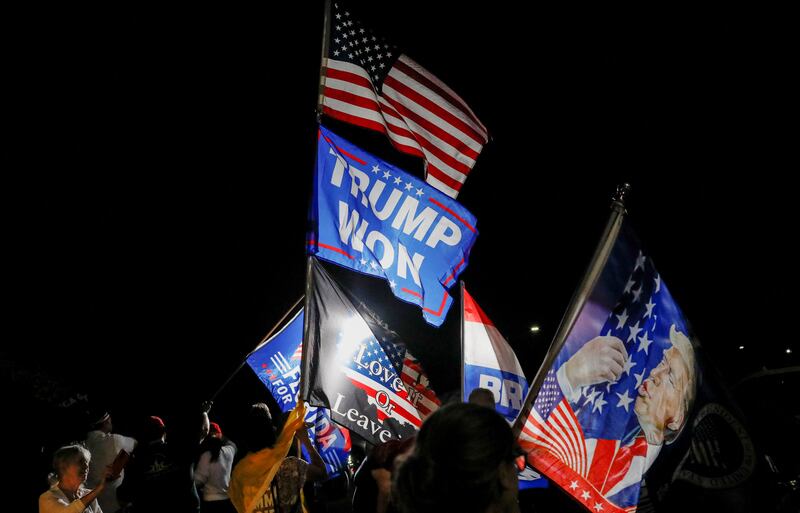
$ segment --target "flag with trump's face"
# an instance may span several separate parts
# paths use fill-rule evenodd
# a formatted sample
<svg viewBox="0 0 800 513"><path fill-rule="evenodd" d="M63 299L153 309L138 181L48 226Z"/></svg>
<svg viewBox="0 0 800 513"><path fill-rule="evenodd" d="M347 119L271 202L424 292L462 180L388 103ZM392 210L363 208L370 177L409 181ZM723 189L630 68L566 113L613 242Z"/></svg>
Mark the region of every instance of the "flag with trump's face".
<svg viewBox="0 0 800 513"><path fill-rule="evenodd" d="M648 255L644 253L629 226L623 224L608 261L546 377L520 433L519 443L528 453L529 462L588 509L597 512L630 512L636 509L642 477L665 446L671 444L685 430L691 413L698 376L695 351L687 322Z"/></svg>

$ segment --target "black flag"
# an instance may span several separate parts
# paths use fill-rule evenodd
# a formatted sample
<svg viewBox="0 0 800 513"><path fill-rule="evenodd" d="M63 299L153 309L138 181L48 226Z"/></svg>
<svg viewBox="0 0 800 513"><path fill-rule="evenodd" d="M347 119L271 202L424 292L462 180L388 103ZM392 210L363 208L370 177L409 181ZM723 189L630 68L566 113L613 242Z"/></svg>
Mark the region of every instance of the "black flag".
<svg viewBox="0 0 800 513"><path fill-rule="evenodd" d="M374 444L414 435L419 428L422 416L410 399L401 376L405 351L396 334L370 316L368 312L357 307L358 302L349 296L313 257L309 257L305 330L301 396L311 405L322 406L330 409L332 419Z"/></svg>

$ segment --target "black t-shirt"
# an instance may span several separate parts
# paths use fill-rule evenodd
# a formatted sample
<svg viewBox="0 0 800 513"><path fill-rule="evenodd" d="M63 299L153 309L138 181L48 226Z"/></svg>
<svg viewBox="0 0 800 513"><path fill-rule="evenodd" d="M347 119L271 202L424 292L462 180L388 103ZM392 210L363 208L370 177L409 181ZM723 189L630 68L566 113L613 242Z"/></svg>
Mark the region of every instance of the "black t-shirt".
<svg viewBox="0 0 800 513"><path fill-rule="evenodd" d="M194 483L192 458L176 451L164 441L148 444L141 444L134 453L134 457L126 470L125 479L117 492L120 499L133 504L133 510L137 513L158 513L162 512L179 513L195 513L199 511L200 502Z"/></svg>

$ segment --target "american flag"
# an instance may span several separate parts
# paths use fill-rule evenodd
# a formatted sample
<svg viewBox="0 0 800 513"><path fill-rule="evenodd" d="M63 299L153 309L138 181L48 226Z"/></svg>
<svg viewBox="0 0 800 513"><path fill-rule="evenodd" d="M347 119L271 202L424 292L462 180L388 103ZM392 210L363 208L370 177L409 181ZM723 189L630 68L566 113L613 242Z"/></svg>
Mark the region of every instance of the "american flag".
<svg viewBox="0 0 800 513"><path fill-rule="evenodd" d="M404 355L401 378L408 392L410 401L417 407L423 421L440 407L441 402L437 397L430 385L430 383L420 362L407 349Z"/></svg>
<svg viewBox="0 0 800 513"><path fill-rule="evenodd" d="M406 392L404 397L417 411L422 422L440 407L441 402L432 388L429 380L421 363L407 348L396 332L392 331L380 317L364 303L360 301L359 305L362 315L374 331L383 335L375 339L371 346L377 343L384 353L383 360L387 360L399 374Z"/></svg>
<svg viewBox="0 0 800 513"><path fill-rule="evenodd" d="M642 477L661 447L647 444L634 410L642 383L651 379L650 372L661 362L664 351L671 346L670 331L673 327L686 334L686 321L649 257L642 253L630 232L631 236L619 238L602 276L552 367L547 374L520 435L519 443L527 452L530 464L557 483L590 510L600 512L631 512L636 510ZM563 389L559 370L587 341L599 335L616 337L622 341L626 354L622 372L615 381L598 383L569 391Z"/></svg>
<svg viewBox="0 0 800 513"><path fill-rule="evenodd" d="M376 36L339 3L334 3L329 31L328 56L323 61L321 102L322 112L335 119L385 133L397 150L425 159L426 182L455 199L488 138L487 130L463 100L445 84L382 38Z"/></svg>

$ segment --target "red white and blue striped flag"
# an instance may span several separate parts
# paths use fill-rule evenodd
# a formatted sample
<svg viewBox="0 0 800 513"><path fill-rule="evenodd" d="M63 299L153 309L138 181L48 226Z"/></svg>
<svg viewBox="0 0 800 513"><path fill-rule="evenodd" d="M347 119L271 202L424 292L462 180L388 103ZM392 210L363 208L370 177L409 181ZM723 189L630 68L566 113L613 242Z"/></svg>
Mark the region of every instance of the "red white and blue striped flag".
<svg viewBox="0 0 800 513"><path fill-rule="evenodd" d="M488 139L487 130L465 102L450 88L418 64L366 28L340 3L335 3L332 8L327 55L323 62L320 105L322 113L335 119L385 133L395 148L402 152L423 158L425 162L426 182L451 197L456 197Z"/></svg>

